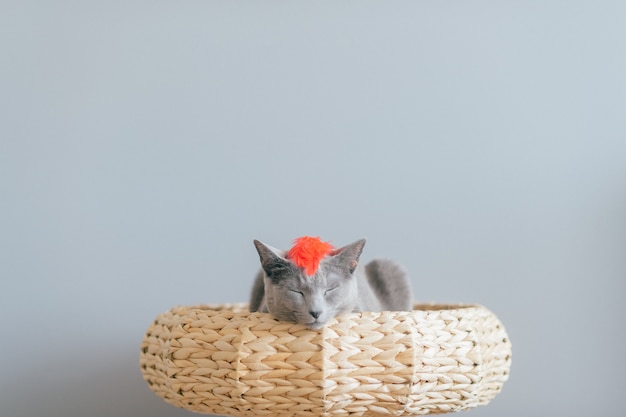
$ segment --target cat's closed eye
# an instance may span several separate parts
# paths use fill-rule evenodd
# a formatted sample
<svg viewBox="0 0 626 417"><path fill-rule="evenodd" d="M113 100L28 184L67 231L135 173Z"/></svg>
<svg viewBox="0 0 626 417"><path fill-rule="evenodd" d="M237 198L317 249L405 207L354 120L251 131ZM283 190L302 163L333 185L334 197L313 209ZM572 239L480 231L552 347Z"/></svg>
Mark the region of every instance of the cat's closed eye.
<svg viewBox="0 0 626 417"><path fill-rule="evenodd" d="M292 289L288 290L293 293L298 294L301 296L305 296L304 295L301 291L295 290L290 290Z"/></svg>
<svg viewBox="0 0 626 417"><path fill-rule="evenodd" d="M327 295L331 292L337 289L339 287L337 286L330 288L326 290L324 294Z"/></svg>

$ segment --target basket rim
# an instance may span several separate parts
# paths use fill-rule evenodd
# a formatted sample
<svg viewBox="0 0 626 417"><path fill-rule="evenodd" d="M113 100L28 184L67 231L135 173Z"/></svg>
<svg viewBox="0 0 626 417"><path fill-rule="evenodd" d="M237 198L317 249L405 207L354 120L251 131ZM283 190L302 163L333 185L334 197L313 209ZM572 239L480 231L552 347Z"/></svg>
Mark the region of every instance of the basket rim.
<svg viewBox="0 0 626 417"><path fill-rule="evenodd" d="M483 305L472 303L439 303L431 302L427 303L419 302L414 302L412 310L397 310L367 311L346 313L335 318L344 316L364 314L393 313L430 312L453 311L481 309L486 309ZM233 303L214 303L183 305L177 305L171 309L182 310L221 311L230 311L238 313L255 314L269 314L271 313L254 312L250 312L248 308L249 303L243 302L237 302Z"/></svg>

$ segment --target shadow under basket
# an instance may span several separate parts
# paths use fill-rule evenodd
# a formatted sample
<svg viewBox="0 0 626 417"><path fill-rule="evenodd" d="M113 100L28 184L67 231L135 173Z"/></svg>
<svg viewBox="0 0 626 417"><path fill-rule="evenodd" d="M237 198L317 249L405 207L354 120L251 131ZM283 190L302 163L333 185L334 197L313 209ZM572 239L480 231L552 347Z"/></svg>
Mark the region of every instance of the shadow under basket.
<svg viewBox="0 0 626 417"><path fill-rule="evenodd" d="M511 345L504 327L493 313L480 305L415 305L412 311L345 314L336 318L319 330L310 330L302 325L279 321L265 313L250 313L246 304L178 306L158 316L146 333L141 345L140 365L144 378L155 393L169 403L193 412L232 416L330 417L335 416L400 416L447 413L486 404L500 391L509 374L511 362Z"/></svg>

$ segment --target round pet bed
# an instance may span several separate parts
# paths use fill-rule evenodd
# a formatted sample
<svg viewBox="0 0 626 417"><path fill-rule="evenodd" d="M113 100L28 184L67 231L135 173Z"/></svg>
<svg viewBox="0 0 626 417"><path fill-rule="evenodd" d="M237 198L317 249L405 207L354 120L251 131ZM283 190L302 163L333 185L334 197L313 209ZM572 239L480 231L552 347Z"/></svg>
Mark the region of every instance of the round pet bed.
<svg viewBox="0 0 626 417"><path fill-rule="evenodd" d="M501 389L508 377L511 361L511 345L504 327L493 313L480 305L415 305L413 311L401 312L353 313L336 317L320 330L310 330L302 325L279 321L265 313L250 313L246 304L178 306L158 316L146 333L141 345L140 364L143 375L152 390L170 404L195 412L220 415L262 417L401 416L458 411L488 403Z"/></svg>

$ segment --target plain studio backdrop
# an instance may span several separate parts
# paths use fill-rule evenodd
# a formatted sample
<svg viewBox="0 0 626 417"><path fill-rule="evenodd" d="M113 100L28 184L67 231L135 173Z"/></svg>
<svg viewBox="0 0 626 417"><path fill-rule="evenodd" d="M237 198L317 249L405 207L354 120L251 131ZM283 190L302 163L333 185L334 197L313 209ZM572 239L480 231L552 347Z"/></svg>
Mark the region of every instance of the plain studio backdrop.
<svg viewBox="0 0 626 417"><path fill-rule="evenodd" d="M259 262L251 240L256 239L287 249L293 238L310 233L340 246L366 236L364 260L383 255L398 260L409 269L417 301L480 303L496 313L506 326L513 344L512 377L491 404L464 413L470 416L619 416L625 411L626 184L626 7L623 1L425 2L156 2L4 1L0 7L0 311L3 323L0 344L0 415L9 417L150 416L193 416L164 402L148 390L138 368L139 345L144 332L156 315L176 305L246 301Z"/></svg>

